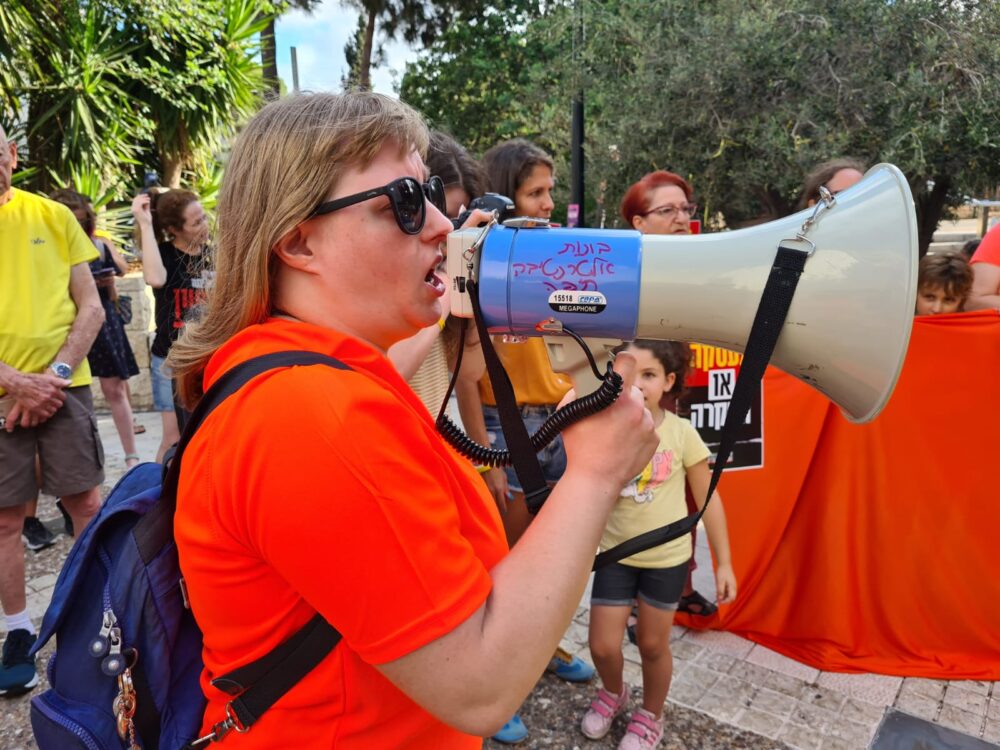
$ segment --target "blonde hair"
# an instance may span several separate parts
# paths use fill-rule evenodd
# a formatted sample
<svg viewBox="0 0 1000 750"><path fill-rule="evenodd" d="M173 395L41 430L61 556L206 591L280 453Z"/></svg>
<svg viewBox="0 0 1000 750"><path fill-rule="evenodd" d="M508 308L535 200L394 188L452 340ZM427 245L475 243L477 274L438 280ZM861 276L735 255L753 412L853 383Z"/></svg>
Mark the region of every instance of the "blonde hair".
<svg viewBox="0 0 1000 750"><path fill-rule="evenodd" d="M366 169L386 143L395 143L403 156L415 149L424 157L428 143L428 132L419 114L396 99L370 92L350 92L342 94L301 94L269 103L249 122L234 144L224 177L217 213L218 222L215 285L208 295L202 320L186 325L183 334L172 347L169 357L182 403L192 408L203 393L201 376L212 354L241 330L264 321L272 311L272 287L279 262L273 250L279 241L306 219L330 193L348 168Z"/></svg>

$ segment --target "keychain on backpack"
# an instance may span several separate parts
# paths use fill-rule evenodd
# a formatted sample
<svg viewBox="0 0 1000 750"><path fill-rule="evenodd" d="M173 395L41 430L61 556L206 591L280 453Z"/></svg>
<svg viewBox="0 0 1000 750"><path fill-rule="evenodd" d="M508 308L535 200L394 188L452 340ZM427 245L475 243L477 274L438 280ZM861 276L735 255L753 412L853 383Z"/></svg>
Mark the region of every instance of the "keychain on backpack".
<svg viewBox="0 0 1000 750"><path fill-rule="evenodd" d="M130 669L127 668L118 675L119 692L113 703L113 712L116 718L117 730L119 736L123 742L128 741L128 750L142 750L135 742L135 729L133 720L136 710L136 697L132 681Z"/></svg>

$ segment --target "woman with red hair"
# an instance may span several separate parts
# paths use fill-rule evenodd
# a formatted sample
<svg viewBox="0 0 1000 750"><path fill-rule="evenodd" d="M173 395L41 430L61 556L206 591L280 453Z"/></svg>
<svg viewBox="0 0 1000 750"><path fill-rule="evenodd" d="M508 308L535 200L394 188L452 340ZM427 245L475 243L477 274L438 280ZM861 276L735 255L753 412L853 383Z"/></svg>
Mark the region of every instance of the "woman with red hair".
<svg viewBox="0 0 1000 750"><path fill-rule="evenodd" d="M620 211L627 225L645 234L690 234L690 219L697 212L697 205L691 202L693 191L691 185L682 177L669 171L659 170L648 174L630 187L622 200Z"/></svg>

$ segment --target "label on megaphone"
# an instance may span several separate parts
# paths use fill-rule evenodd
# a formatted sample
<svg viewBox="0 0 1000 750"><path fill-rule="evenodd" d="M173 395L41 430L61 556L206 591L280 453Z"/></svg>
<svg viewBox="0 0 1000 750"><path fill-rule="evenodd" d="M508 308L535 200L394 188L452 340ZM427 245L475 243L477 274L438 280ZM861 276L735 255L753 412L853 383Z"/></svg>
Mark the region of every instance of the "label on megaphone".
<svg viewBox="0 0 1000 750"><path fill-rule="evenodd" d="M468 252L480 232L476 230L464 230L448 235L448 269L450 277L468 277L470 261L479 284L482 310L488 328L495 333L537 335L540 324L553 319L582 336L628 340L635 337L639 304L639 288L642 247L641 235L634 231L540 227L516 228L500 226L490 229L478 258L467 258ZM466 294L453 282L451 305L452 314L471 318L472 312Z"/></svg>

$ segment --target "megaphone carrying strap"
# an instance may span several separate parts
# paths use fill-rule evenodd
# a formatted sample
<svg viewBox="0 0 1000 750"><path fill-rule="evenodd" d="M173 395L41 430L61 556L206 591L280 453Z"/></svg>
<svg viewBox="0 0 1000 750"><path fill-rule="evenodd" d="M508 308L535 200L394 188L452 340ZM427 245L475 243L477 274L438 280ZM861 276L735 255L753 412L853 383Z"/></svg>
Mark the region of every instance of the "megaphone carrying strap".
<svg viewBox="0 0 1000 750"><path fill-rule="evenodd" d="M780 243L753 322L724 426L705 503L698 512L670 524L639 535L597 555L593 567L593 571L643 551L676 539L692 531L705 513L733 449L738 426L743 423L750 408L755 390L761 381L782 329L800 277L810 252Z"/></svg>

